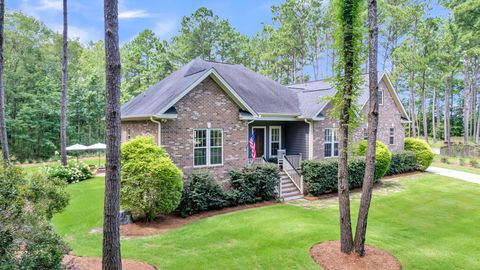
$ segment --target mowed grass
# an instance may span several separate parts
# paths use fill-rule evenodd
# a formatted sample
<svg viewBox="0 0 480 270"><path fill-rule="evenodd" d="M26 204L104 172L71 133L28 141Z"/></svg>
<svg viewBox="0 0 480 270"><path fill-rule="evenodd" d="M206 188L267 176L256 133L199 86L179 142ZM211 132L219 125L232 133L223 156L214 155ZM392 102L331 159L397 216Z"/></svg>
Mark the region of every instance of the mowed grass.
<svg viewBox="0 0 480 270"><path fill-rule="evenodd" d="M464 165L460 165L460 159L457 157L449 157L448 159L449 163L448 164L441 161L441 156L439 155L435 155L435 157L433 161L431 166L439 167L447 169L451 169L470 173L479 174L480 174L480 168L474 167L471 166L470 161L471 159L467 158L463 158L464 160ZM476 159L479 163L480 165L480 159Z"/></svg>
<svg viewBox="0 0 480 270"><path fill-rule="evenodd" d="M121 241L123 258L143 260L162 269L320 269L309 256L309 248L317 242L339 238L338 225L338 207L308 208L286 204L277 205L246 210L213 217L198 221L178 229L155 236L125 239ZM384 249L397 257L405 269L480 269L480 229L480 186L462 181L430 174L421 174L402 178L397 182L399 191L385 194L379 190L375 191L368 225L367 243ZM70 204L64 212L55 216L53 222L55 230L62 235L77 255L92 256L101 256L101 235L89 233L91 229L102 226L103 177L86 181L68 186L71 197ZM355 222L358 206L358 198L352 202L352 215Z"/></svg>
<svg viewBox="0 0 480 270"><path fill-rule="evenodd" d="M45 162L41 163L23 164L19 165L20 166L21 166L25 172L29 173L33 173L38 172L44 168L45 166L49 166L57 164L60 164L57 162ZM102 166L104 166L105 162L105 157L101 155L100 159L99 157L95 157L81 158L79 160L89 165ZM73 161L77 160L76 158L72 158L68 161Z"/></svg>

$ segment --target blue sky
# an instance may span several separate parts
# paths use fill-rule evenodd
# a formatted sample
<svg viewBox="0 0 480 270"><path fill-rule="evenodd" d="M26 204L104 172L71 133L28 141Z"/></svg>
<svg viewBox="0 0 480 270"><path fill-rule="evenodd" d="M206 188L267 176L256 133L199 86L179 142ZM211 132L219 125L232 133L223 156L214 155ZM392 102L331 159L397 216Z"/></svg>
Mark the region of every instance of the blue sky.
<svg viewBox="0 0 480 270"><path fill-rule="evenodd" d="M263 1L253 0L230 1L212 0L189 1L171 0L119 0L120 36L121 43L127 42L141 31L147 28L152 29L161 39L169 39L177 33L183 16L192 14L198 8L204 6L214 11L219 17L228 19L237 30L247 35L254 35L261 27L261 22L270 22L271 17L270 6L280 4L282 0L267 0ZM69 35L78 38L85 44L90 40L103 39L103 0L69 0ZM60 32L62 28L62 0L6 0L6 10L19 10L42 21L49 27Z"/></svg>

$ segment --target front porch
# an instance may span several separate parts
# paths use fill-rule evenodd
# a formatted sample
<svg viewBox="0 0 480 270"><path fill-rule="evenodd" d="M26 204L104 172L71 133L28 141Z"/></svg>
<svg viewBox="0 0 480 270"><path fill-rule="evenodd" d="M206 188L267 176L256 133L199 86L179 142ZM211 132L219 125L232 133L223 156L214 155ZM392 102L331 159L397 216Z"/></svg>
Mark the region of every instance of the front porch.
<svg viewBox="0 0 480 270"><path fill-rule="evenodd" d="M278 189L280 199L284 201L298 199L303 197L304 191L303 176L301 175L300 168L301 161L309 158L309 149L308 145L309 137L309 124L299 121L256 121L249 124L248 135L251 139L254 132L255 143L256 159L252 161L251 149L247 150L250 163L264 163L269 162L278 164L280 171L280 176L281 180Z"/></svg>
<svg viewBox="0 0 480 270"><path fill-rule="evenodd" d="M278 156L278 150L285 150L285 154L288 155L302 156L302 159L309 159L309 124L302 121L255 121L248 124L248 138L250 139L253 133L255 133L255 142L256 158L263 158L267 161L272 162L277 162ZM249 160L252 157L250 147L247 152Z"/></svg>

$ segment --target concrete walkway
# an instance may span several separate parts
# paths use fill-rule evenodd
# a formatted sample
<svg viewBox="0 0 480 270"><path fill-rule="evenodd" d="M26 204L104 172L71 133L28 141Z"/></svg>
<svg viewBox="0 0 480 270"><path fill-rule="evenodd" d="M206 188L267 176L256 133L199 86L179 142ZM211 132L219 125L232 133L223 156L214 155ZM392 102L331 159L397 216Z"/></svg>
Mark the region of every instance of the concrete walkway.
<svg viewBox="0 0 480 270"><path fill-rule="evenodd" d="M464 172L455 170L436 167L431 166L425 171L440 175L458 179L469 182L473 183L480 184L480 175L472 173Z"/></svg>

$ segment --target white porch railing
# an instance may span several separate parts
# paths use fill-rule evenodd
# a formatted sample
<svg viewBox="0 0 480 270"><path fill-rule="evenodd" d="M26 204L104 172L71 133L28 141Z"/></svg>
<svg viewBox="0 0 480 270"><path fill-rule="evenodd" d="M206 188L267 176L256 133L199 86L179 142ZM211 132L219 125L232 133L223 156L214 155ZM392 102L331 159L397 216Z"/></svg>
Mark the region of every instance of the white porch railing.
<svg viewBox="0 0 480 270"><path fill-rule="evenodd" d="M301 159L301 155L294 156L292 155L290 156L284 155L283 169L287 175L292 181L294 185L298 188L298 189L303 195L303 177L297 168L301 167L300 166Z"/></svg>

